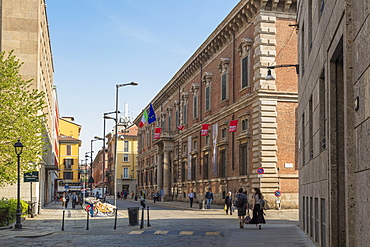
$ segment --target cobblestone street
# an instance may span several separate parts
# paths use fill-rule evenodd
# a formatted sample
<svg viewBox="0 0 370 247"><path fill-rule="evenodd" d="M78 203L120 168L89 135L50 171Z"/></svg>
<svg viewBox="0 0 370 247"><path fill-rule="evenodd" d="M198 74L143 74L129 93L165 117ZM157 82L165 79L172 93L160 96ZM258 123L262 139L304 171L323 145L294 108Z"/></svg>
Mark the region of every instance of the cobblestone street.
<svg viewBox="0 0 370 247"><path fill-rule="evenodd" d="M129 226L128 212L127 207L138 207L138 202L130 200L119 200L117 204L119 208L116 227L114 230L115 218L101 215L90 219L87 231L87 214L81 209L62 209L59 203L48 205L36 218L24 220L22 230L5 229L0 231L0 245L5 246L276 246L315 246L312 242L297 226L297 210L270 210L266 212L267 224L262 226L262 231L251 225L246 225L244 229L239 229L236 215L225 215L221 206L215 205L211 210L200 210L196 208L189 208L188 203L174 202L148 202L150 214L149 228L147 218L147 210L145 213L144 228L140 228L141 218L136 226ZM63 210L65 211L65 218L64 231L62 231L62 220Z"/></svg>

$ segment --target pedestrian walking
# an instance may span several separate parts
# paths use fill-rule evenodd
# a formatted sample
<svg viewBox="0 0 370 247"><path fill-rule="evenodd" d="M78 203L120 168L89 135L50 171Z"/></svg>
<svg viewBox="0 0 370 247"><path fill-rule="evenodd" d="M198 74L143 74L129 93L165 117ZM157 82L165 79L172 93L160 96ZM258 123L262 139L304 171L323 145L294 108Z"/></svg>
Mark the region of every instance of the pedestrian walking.
<svg viewBox="0 0 370 247"><path fill-rule="evenodd" d="M225 202L226 214L227 216L229 211L230 213L231 216L233 212L232 207L233 203L232 199L232 195L231 191L229 191L227 197L226 195Z"/></svg>
<svg viewBox="0 0 370 247"><path fill-rule="evenodd" d="M72 196L72 209L75 209L76 203L77 205L78 198L76 194L76 192L74 192Z"/></svg>
<svg viewBox="0 0 370 247"><path fill-rule="evenodd" d="M264 197L263 196L259 188L254 188L254 193L252 197L253 201L253 216L251 221L250 224L255 224L260 230L261 228L261 224L265 224L264 214L262 205Z"/></svg>
<svg viewBox="0 0 370 247"><path fill-rule="evenodd" d="M65 193L64 197L64 201L65 207L66 209L68 207L68 203L70 199L68 193Z"/></svg>
<svg viewBox="0 0 370 247"><path fill-rule="evenodd" d="M207 209L210 209L211 207L212 201L214 198L213 199L213 194L211 190L211 187L210 189L209 187L208 192L207 191L205 197L207 200Z"/></svg>
<svg viewBox="0 0 370 247"><path fill-rule="evenodd" d="M191 191L188 195L190 203L190 207L192 208L193 204L193 200L195 195L194 194L192 189Z"/></svg>
<svg viewBox="0 0 370 247"><path fill-rule="evenodd" d="M239 188L238 192L235 197L236 198L234 204L238 211L238 216L239 226L240 228L244 228L244 223L246 212L248 205L248 201L247 197L243 192L243 188Z"/></svg>

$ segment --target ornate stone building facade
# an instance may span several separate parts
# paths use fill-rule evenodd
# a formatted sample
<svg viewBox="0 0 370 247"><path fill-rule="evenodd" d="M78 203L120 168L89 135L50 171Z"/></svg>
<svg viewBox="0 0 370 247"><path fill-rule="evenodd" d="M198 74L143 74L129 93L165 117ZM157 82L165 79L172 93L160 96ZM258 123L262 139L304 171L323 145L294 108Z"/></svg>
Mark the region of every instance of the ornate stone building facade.
<svg viewBox="0 0 370 247"><path fill-rule="evenodd" d="M197 200L204 199L205 193L210 187L214 195L215 203L222 203L228 191L235 193L241 187L251 195L253 188L260 187L268 202L268 207L298 208L298 168L296 160L296 109L298 100L297 85L297 78L294 68L280 68L272 72L276 79L266 80L267 67L282 64L297 64L297 45L295 21L297 5L297 1L287 0L270 1L266 0L246 0L239 3L155 97L151 102L154 108L157 118L155 122L139 128L138 137L138 187L150 197L156 190L160 192L163 200L186 200L190 190L194 190ZM278 204L274 194L278 189L283 193ZM265 173L261 176L257 175L258 168L263 168ZM231 127L232 120L238 120L236 128ZM155 136L156 128L161 128L160 136ZM135 123L139 124L141 115L136 118Z"/></svg>
<svg viewBox="0 0 370 247"><path fill-rule="evenodd" d="M327 0L311 1L300 1L298 10L299 36L299 62L300 66L299 87L298 125L300 184L300 227L320 246L369 246L370 238L369 212L370 204L369 196L370 158L370 58L370 47L369 43L370 31L370 0L354 0L332 1Z"/></svg>

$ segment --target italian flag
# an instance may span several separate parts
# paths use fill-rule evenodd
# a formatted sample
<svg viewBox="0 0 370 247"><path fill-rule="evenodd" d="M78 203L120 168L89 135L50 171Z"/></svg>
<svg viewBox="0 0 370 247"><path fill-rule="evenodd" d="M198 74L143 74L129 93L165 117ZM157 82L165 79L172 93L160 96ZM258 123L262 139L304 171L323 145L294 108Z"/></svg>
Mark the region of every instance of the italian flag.
<svg viewBox="0 0 370 247"><path fill-rule="evenodd" d="M144 110L142 118L139 124L139 127L143 127L148 120L148 115L146 110Z"/></svg>

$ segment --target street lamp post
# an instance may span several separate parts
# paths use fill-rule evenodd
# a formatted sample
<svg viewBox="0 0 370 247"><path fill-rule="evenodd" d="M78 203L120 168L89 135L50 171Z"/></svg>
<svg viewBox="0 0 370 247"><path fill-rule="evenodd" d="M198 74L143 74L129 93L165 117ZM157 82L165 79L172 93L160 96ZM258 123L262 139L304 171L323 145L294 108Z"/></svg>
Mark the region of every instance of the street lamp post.
<svg viewBox="0 0 370 247"><path fill-rule="evenodd" d="M21 216L20 197L20 156L22 152L24 146L23 145L20 141L19 139L17 142L17 143L14 144L15 152L17 155L17 165L18 172L17 191L17 204L16 217L16 221L15 228L18 229L22 229Z"/></svg>
<svg viewBox="0 0 370 247"><path fill-rule="evenodd" d="M138 83L134 81L133 81L129 83L120 84L116 84L116 109L115 114L116 112L115 123L115 138L114 163L114 204L116 207L117 193L117 187L116 183L117 183L116 179L117 175L117 149L118 137L117 139L118 131L118 121L119 123L118 114L118 89L121 87L130 85L134 86L138 85Z"/></svg>
<svg viewBox="0 0 370 247"><path fill-rule="evenodd" d="M103 159L102 174L103 192L103 197L105 200L105 192L106 194L105 185L105 173L104 175L105 167L105 159L106 153L105 155L106 147L106 139L105 141L106 135L106 119L113 119L114 121L116 120L112 117L111 117L107 115L112 114L116 112L106 112L108 113L103 113L104 124L103 125ZM118 113L120 113L119 110Z"/></svg>
<svg viewBox="0 0 370 247"><path fill-rule="evenodd" d="M89 152L85 152L85 187L87 190L88 185L90 182L91 177L87 175L91 173L89 172L91 171L87 172L86 169L88 162L88 158L91 156L87 155L90 153L90 155L93 155ZM90 165L90 170L91 168L91 163ZM91 191L91 189L89 193L93 192ZM87 176L88 178L86 181Z"/></svg>
<svg viewBox="0 0 370 247"><path fill-rule="evenodd" d="M95 136L94 139L91 140L91 147L90 152L91 150L90 160L91 164L89 165L91 166L90 169L90 178L89 180L91 191L93 186L92 185L94 182L93 175L92 170L93 172L93 143L94 141L103 140L103 138Z"/></svg>

